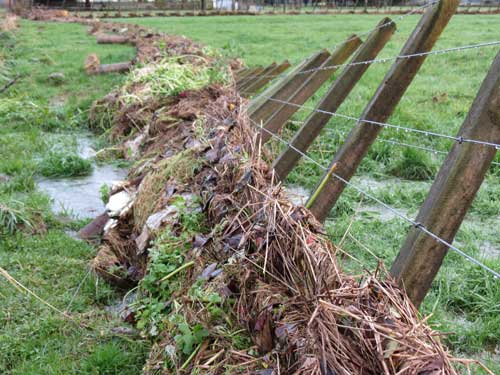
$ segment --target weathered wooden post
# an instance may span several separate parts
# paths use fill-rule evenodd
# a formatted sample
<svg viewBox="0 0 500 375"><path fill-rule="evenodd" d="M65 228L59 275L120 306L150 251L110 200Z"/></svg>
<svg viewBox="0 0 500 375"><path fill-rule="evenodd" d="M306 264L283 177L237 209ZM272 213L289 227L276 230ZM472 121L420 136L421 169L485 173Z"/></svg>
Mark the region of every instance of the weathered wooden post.
<svg viewBox="0 0 500 375"><path fill-rule="evenodd" d="M415 221L450 244L452 242L496 154L496 147L463 141L454 144L441 168ZM391 269L391 274L405 287L409 297L416 306L420 305L437 273L448 250L447 246L436 240L417 227L411 229ZM457 138L478 140L491 143L500 144L500 51L496 57L474 101L467 117L458 133Z"/></svg>
<svg viewBox="0 0 500 375"><path fill-rule="evenodd" d="M238 74L236 82L237 84L243 82L244 79L252 75L254 75L255 72L262 68L262 66L255 66L257 67L249 68Z"/></svg>
<svg viewBox="0 0 500 375"><path fill-rule="evenodd" d="M317 71L311 72L310 76L283 101L295 104L277 103L278 107L267 119L263 124L266 129L273 133L277 133L294 113L300 108L300 105L304 104L329 78L333 76L339 65L343 64L358 48L362 43L361 38L353 36L336 48L332 55L319 66ZM271 138L271 134L264 131L261 135L262 142L266 142Z"/></svg>
<svg viewBox="0 0 500 375"><path fill-rule="evenodd" d="M251 73L242 78L238 81L236 83L238 88L239 88L247 83L252 81L261 74L266 69L262 66L256 66L251 72Z"/></svg>
<svg viewBox="0 0 500 375"><path fill-rule="evenodd" d="M385 122L390 116L425 60L427 55L397 59L389 70L357 123L332 161L332 165L336 163L338 165L336 174L347 180L351 178L381 130L382 126L364 122L364 120L379 122ZM401 56L426 52L430 51L456 10L459 0L441 0L436 5L426 11L400 53ZM344 183L332 176L325 185L321 193L311 207L311 211L320 221L324 221L331 209L335 204L345 187Z"/></svg>
<svg viewBox="0 0 500 375"><path fill-rule="evenodd" d="M246 96L254 93L263 87L273 79L277 77L291 66L288 60L285 60L284 62L277 66L271 71L266 75L261 75L260 79L259 79L244 89L243 92Z"/></svg>
<svg viewBox="0 0 500 375"><path fill-rule="evenodd" d="M389 18L384 18L359 49L356 53L351 62L352 65L348 65L338 77L319 103L316 108L322 111L333 112L337 110L368 68L370 64L365 64L360 62L370 61L375 58L392 36L396 28L396 24ZM301 154L294 149L298 149L304 154L330 119L332 115L323 112L313 111L309 116L290 142L293 147L288 146L276 160L273 165L277 178L284 180L301 158Z"/></svg>
<svg viewBox="0 0 500 375"><path fill-rule="evenodd" d="M262 77L260 76L265 76L269 74L277 65L276 62L273 62L259 73L255 75L253 75L247 79L239 85L238 86L239 90L242 92L248 87L257 81Z"/></svg>
<svg viewBox="0 0 500 375"><path fill-rule="evenodd" d="M282 104L268 98L280 100L287 100L292 93L306 81L314 72L304 73L298 73L300 72L318 68L327 60L330 54L327 50L322 50L300 64L297 67L292 73L283 79L282 82L278 82L263 93L262 97L257 100L251 102L247 110L250 117L257 123L265 122Z"/></svg>

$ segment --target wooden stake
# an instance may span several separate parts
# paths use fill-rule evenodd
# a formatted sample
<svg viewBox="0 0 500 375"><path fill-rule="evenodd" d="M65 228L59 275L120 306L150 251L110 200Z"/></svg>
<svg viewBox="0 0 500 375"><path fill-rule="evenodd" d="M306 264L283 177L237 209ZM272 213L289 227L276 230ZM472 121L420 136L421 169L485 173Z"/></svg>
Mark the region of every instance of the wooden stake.
<svg viewBox="0 0 500 375"><path fill-rule="evenodd" d="M261 76L267 75L277 66L276 62L274 62L262 70L261 71L261 72L255 75L253 75L240 84L238 88L240 92L242 92L248 87L255 83L256 81L260 80Z"/></svg>
<svg viewBox="0 0 500 375"><path fill-rule="evenodd" d="M441 168L417 217L416 221L433 233L451 244L496 154L496 147L466 142L457 142L453 146ZM412 228L409 233L404 244L391 269L391 273L406 289L408 295L416 307L420 305L437 273L448 250L447 246L437 241L417 228ZM469 113L458 133L458 138L471 139L500 144L500 53L498 53L472 105Z"/></svg>
<svg viewBox="0 0 500 375"><path fill-rule="evenodd" d="M243 86L245 86L248 82L252 82L262 74L265 69L263 66L259 66L255 68L252 73L248 75L244 78L240 80L237 84L238 89L239 89Z"/></svg>
<svg viewBox="0 0 500 375"><path fill-rule="evenodd" d="M282 64L278 65L265 76L263 76L245 89L243 93L246 95L250 95L253 94L263 87L269 82L273 79L277 77L291 66L287 59Z"/></svg>
<svg viewBox="0 0 500 375"><path fill-rule="evenodd" d="M278 103L279 107L267 120L264 124L265 128L274 133L278 133L284 125L299 108L299 106L305 103L328 79L332 77L336 70L338 69L337 65L343 64L356 50L362 43L361 39L354 35L337 48L328 59L323 62L317 71L311 73L309 77L292 93L285 101L295 104L293 105ZM261 134L262 142L267 142L272 135L266 132Z"/></svg>
<svg viewBox="0 0 500 375"><path fill-rule="evenodd" d="M260 66L260 65L253 68L250 68L244 75L240 76L236 83L237 85L238 86L245 82L247 79L254 76L263 70L263 66Z"/></svg>
<svg viewBox="0 0 500 375"><path fill-rule="evenodd" d="M334 158L331 164L338 163L337 174L347 180L351 178L372 144L376 139L382 127L378 125L366 123L362 120L385 122L390 116L425 60L427 55L396 60L388 72L361 116L361 120L355 126ZM430 51L456 10L459 0L441 0L436 5L426 11L399 55L408 55ZM326 184L321 194L312 205L311 210L318 220L324 221L345 187L344 183L333 177Z"/></svg>
<svg viewBox="0 0 500 375"><path fill-rule="evenodd" d="M324 127L329 121L332 115L326 113L313 111L308 117L302 126L292 139L291 144L294 148L288 146L276 160L273 165L276 175L279 179L284 180L301 158L301 154L294 149L297 149L305 153ZM339 76L317 106L316 109L329 112L335 112L343 102L368 68L370 64L348 65ZM396 24L389 18L383 18L356 53L351 62L352 63L369 61L375 58L392 36L396 28Z"/></svg>
<svg viewBox="0 0 500 375"><path fill-rule="evenodd" d="M330 55L330 54L326 49L317 53L310 58L306 60L301 64L288 76L284 78L282 82L278 82L276 86L271 86L269 90L271 95L267 95L267 89L263 96L262 101L259 101L255 106L253 101L249 107L248 112L251 118L258 123L265 123L270 116L279 108L281 107L281 103L268 99L268 97L280 100L286 100L314 73L296 74L295 73L312 69L316 69L322 65Z"/></svg>

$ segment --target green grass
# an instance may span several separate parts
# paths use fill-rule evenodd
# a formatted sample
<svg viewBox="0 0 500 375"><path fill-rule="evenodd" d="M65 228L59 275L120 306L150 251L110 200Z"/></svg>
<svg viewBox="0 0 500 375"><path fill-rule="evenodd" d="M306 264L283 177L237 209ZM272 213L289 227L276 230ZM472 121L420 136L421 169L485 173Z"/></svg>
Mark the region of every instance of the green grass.
<svg viewBox="0 0 500 375"><path fill-rule="evenodd" d="M127 19L168 33L181 34L224 50L229 55L242 56L249 65L264 64L287 59L296 64L319 49L332 46L354 33L366 31L375 26L382 16L337 15L327 16L304 16L292 16L167 18ZM422 314L433 314L431 321L439 329L451 333L445 340L454 354L483 359L495 373L500 373L500 362L495 351L499 344L500 330L500 283L456 254L450 252L422 308ZM429 57L388 122L419 129L455 135L468 112L476 93L498 50L494 47ZM433 178L443 160L443 156L377 141L360 167L354 181L383 201L413 218L426 196ZM351 189L346 189L327 223L328 234L338 244L353 219L348 235L342 246L348 253L373 270L377 261L369 251L390 266L409 229L405 223ZM500 221L499 168L493 166L455 240L457 245L492 268L500 271L500 258L496 255L485 256L482 251L486 244L500 250L500 242L496 229ZM458 16L453 18L434 48L440 49L497 40L500 16ZM373 64L337 112L358 117L381 81L390 64ZM353 122L334 117L310 150L310 156L326 166L352 126ZM447 152L452 143L441 139L384 129L381 137ZM418 21L418 15L396 21L399 29L378 57L396 56ZM289 177L287 183L313 189L323 172L311 162L302 161ZM355 261L346 261L344 266L358 272L362 267ZM283 132L288 139L299 126L291 123ZM313 106L325 91L324 86L306 105ZM308 116L308 111L298 111L293 120L302 121ZM360 209L354 214L360 202Z"/></svg>
<svg viewBox="0 0 500 375"><path fill-rule="evenodd" d="M62 151L49 151L42 159L38 166L40 174L45 177L68 177L88 175L93 169L92 161L83 158L77 154L73 154Z"/></svg>
<svg viewBox="0 0 500 375"><path fill-rule="evenodd" d="M0 34L0 53L6 60L1 72L10 77L20 73L23 78L0 100L0 173L10 175L10 181L0 184L0 204L11 206L11 202L18 201L21 217L32 218L39 229L34 235L29 229L2 236L0 240L0 265L20 281L60 309L65 309L86 273L87 262L94 255L91 248L70 238L64 230L78 227L78 223L63 224L49 212L49 200L34 190L40 162L63 142L71 153L76 148L70 134L86 126L87 110L92 100L104 95L123 80L119 75L85 76L82 67L86 54L97 52L104 63L129 59L133 52L130 47L97 45L81 26L70 24L37 23L21 21L22 28L13 36ZM93 329L81 330L34 300L17 292L10 284L0 280L0 374L70 374L74 373L137 374L140 370L148 346L136 338L130 340L113 334L110 327L121 324L102 308L116 297L107 286L89 277L76 296L70 310L80 319L84 319ZM243 58L251 65L287 59L295 64L318 49L332 46L353 33L371 29L382 16L305 16L160 18L125 19L172 33L185 35ZM433 313L431 321L444 331L453 332L446 340L455 354L485 359L494 372L500 373L500 360L491 357L500 336L500 292L498 282L455 254L450 252L422 309L424 314ZM498 48L486 48L463 53L429 57L389 122L454 135L466 114ZM385 202L414 218L429 189L431 180L443 157L405 150L386 143L376 142L365 159L354 181ZM377 261L364 247L390 265L409 228L405 223L380 210L374 203L347 188L327 224L327 232L338 243L354 219L342 249L371 268ZM481 255L485 243L500 249L497 229L500 219L500 191L497 168L491 171L457 237L457 245L495 269L500 270L500 259ZM500 24L500 16L455 16L435 47L444 48L495 40ZM369 69L338 112L358 117L388 68L388 64L376 64ZM311 156L325 165L330 160L353 123L334 117L311 150ZM301 162L286 183L313 188L321 175L321 170L309 162ZM379 56L395 56L419 18L414 16L398 22L398 31ZM382 137L448 151L449 142L385 130ZM66 78L60 86L49 83L46 78L53 72L63 72ZM298 125L289 125L283 134L289 138ZM323 87L307 105L313 105L325 91ZM357 262L346 262L345 267L359 271ZM308 112L298 112L293 119L303 120ZM46 228L39 228L40 215ZM399 180L395 176L412 179Z"/></svg>
<svg viewBox="0 0 500 375"><path fill-rule="evenodd" d="M35 180L41 176L67 176L88 173L92 166L90 162L77 157L74 132L81 132L86 125L86 112L91 102L107 93L124 79L121 75L113 75L88 77L83 70L83 61L88 54L96 51L104 62L122 61L133 56L133 49L125 46L101 46L96 44L94 37L87 35L84 27L71 24L39 23L22 21L20 30L13 35L0 33L0 87L9 79L18 75L22 78L0 98L0 174L8 176L8 180L0 183L0 265L25 286L60 310L67 311L86 327L73 323L28 295L22 293L0 276L0 374L56 374L139 374L150 347L138 337L125 337L114 332L113 328L123 326L119 318L104 308L116 304L120 297L104 283L87 274L89 262L94 256L93 248L70 237L66 232L78 229L83 223L56 217L50 211L50 200L35 190ZM61 71L65 77L64 82L57 84L47 81L48 74Z"/></svg>

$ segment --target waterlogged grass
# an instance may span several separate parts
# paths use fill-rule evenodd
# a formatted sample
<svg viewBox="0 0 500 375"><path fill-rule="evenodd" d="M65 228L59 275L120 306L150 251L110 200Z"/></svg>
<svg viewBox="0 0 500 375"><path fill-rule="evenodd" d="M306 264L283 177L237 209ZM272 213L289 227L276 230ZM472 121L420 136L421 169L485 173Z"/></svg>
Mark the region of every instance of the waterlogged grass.
<svg viewBox="0 0 500 375"><path fill-rule="evenodd" d="M17 280L59 310L68 312L76 322L71 321L18 289L0 275L0 373L24 375L55 374L139 374L148 352L148 345L138 337L127 337L117 331L123 324L116 316L105 309L106 305L116 304L120 297L107 286L88 273L88 265L95 252L91 247L70 237L66 232L78 229L83 224L66 217L55 217L50 211L50 199L36 190L36 179L42 176L71 176L89 173L91 163L77 156L77 145L71 132L80 131L86 126L86 111L93 100L107 93L124 78L118 75L87 77L83 71L83 62L87 54L97 52L104 62L122 61L133 56L133 49L125 46L101 46L96 44L94 37L87 35L84 27L72 24L40 23L21 21L21 29L12 34L0 33L0 86L17 75L21 78L0 98L0 267L6 270ZM55 72L63 73L66 78L56 86L48 80L48 75Z"/></svg>
<svg viewBox="0 0 500 375"><path fill-rule="evenodd" d="M331 47L354 33L369 30L381 19L381 15L336 15L314 16L293 16L168 18L144 18L126 20L175 34L181 34L225 50L228 55L242 56L249 65L266 64L287 59L296 64L319 49ZM450 251L422 308L422 314L432 314L430 320L439 330L452 333L444 339L455 354L484 360L495 373L500 373L499 347L500 343L500 283L487 273ZM388 122L421 130L456 135L499 48L494 47L428 57L422 68ZM415 217L444 158L442 154L398 146L383 140L402 142L447 152L452 144L447 140L385 128L360 167L354 182L410 218ZM374 269L380 258L389 268L410 227L394 214L348 187L332 212L326 229L334 242L340 244L347 254L344 258L346 268L358 271L364 268ZM500 242L497 231L500 220L500 168L492 166L454 243L493 269L500 270ZM435 50L496 40L500 27L500 16L471 16L457 15L452 20L436 44ZM391 64L373 64L340 108L338 113L359 117ZM353 125L350 120L333 117L308 154L323 165L327 165ZM304 159L289 176L287 183L311 189L315 187L323 172L317 165ZM396 56L418 21L419 15L397 20L398 30L378 57ZM290 123L282 135L288 140L300 125ZM312 107L326 90L326 85L305 104ZM296 112L292 120L303 121L310 112L305 110ZM282 146L274 144L273 148L277 154Z"/></svg>
<svg viewBox="0 0 500 375"><path fill-rule="evenodd" d="M0 279L0 374L138 374L144 361L147 345L136 337L130 338L115 334L112 328L122 324L103 309L117 297L106 285L90 276L78 287L86 275L86 266L94 254L90 247L69 237L64 231L78 228L78 223L63 224L49 212L50 201L35 191L35 181L40 174L40 166L54 149L55 140L48 135L60 131L74 131L85 126L87 109L93 100L105 94L123 79L118 75L86 76L81 68L86 54L97 52L104 63L128 60L134 54L130 47L99 45L78 25L21 21L21 30L12 35L0 34L1 75L8 78L20 74L22 78L0 100L0 174L8 175L8 180L0 183L0 206L15 209L15 215L32 220L36 230L20 229L0 237L0 265L22 283L61 310L67 310L91 328L82 329L33 299L20 293L4 280ZM371 29L382 16L305 16L168 18L126 19L168 32L185 35L225 50L227 54L241 56L251 65L286 59L296 63L319 49L332 46L353 33ZM488 275L456 254L450 252L422 308L422 314L433 314L430 321L443 331L452 333L445 340L455 354L484 359L494 373L500 373L498 354L500 295L499 284ZM497 50L486 48L463 53L429 57L389 122L454 135L466 114ZM351 189L346 190L326 225L329 236L347 252L345 267L357 271L363 266L373 269L379 257L389 267L409 228L407 224ZM353 180L380 199L413 218L424 200L437 169L443 159L441 155L409 151L377 140ZM492 168L457 237L456 244L495 269L500 270L500 242L496 229L500 223L500 187L498 183L499 168ZM494 40L500 25L500 16L455 16L435 47L445 48ZM388 68L388 64L377 64L370 67L338 112L358 117ZM353 123L334 117L309 153L316 160L327 165ZM452 144L442 140L383 129L382 137L447 151ZM303 160L286 182L313 188L321 175L321 168ZM398 30L379 57L395 56L418 20L417 15L398 22ZM51 84L46 77L53 72L63 72L66 80L60 85ZM289 138L299 125L290 124L283 135ZM327 88L322 88L307 105L314 105ZM296 121L304 120L308 114L305 110L294 115ZM4 210L5 224L12 220L12 210ZM75 152L75 145L67 144L69 154Z"/></svg>
<svg viewBox="0 0 500 375"><path fill-rule="evenodd" d="M66 177L83 176L89 174L92 170L93 166L91 160L85 159L78 155L69 153L62 151L51 151L46 154L38 165L40 174L46 177Z"/></svg>

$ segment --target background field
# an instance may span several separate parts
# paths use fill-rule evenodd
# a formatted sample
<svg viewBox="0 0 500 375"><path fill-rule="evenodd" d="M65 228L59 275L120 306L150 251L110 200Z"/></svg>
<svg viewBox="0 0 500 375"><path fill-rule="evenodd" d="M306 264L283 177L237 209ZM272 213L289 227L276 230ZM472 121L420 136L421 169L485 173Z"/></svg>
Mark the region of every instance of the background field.
<svg viewBox="0 0 500 375"><path fill-rule="evenodd" d="M92 256L92 249L68 237L64 230L77 228L82 223L51 216L47 199L36 192L34 181L39 174L38 163L54 146L48 135L63 131L68 137L85 128L85 112L92 100L106 93L121 80L121 76L87 77L82 70L82 61L88 53L97 52L104 62L120 61L131 57L132 49L121 46L98 46L80 25L23 22L13 40L6 38L1 52L12 74L27 73L20 83L8 92L7 99L25 104L16 110L0 108L0 172L10 175L15 182L0 191L0 201L22 201L40 211L48 223L48 233L40 236L4 235L0 241L0 266L11 270L14 276L60 308L66 307L85 274L87 262ZM0 325L6 327L0 333L0 371L16 374L46 374L93 373L88 368L97 368L99 373L137 373L148 344L115 335L101 324L103 320L112 319L102 308L117 297L104 286L89 278L73 303L73 308L88 318L95 330L83 332L36 303L18 294L4 280L0 281ZM223 50L229 55L242 57L249 65L264 64L287 59L295 64L321 48L329 48L354 33L370 30L382 16L304 16L142 18L122 20L138 23L173 34L182 34ZM441 330L453 333L445 339L455 354L485 359L494 372L500 373L499 343L500 331L500 283L455 254L450 253L422 309L423 314L433 313L431 320ZM395 124L454 135L465 117L477 91L498 49L494 47L429 57L389 122ZM409 228L405 223L353 191L347 190L327 223L328 233L336 243L342 242L342 248L361 263L346 259L345 266L356 271L365 266L372 270L378 261L366 249L390 265ZM440 156L377 141L354 181L387 203L414 217L442 160ZM500 270L500 240L497 229L500 222L500 203L499 168L492 168L456 240L458 245L496 270ZM434 49L439 49L496 40L500 29L500 16L455 16ZM338 112L358 117L391 64L376 64L370 68ZM328 163L353 122L333 118L312 150L310 156L323 164ZM319 168L304 161L289 177L286 185L312 189L321 175ZM379 57L395 57L418 20L418 15L398 21L398 30ZM439 140L386 130L380 137L447 151L451 144ZM63 85L47 86L46 76L53 71L63 71L68 79ZM26 116L26 103L33 103L38 108ZM128 360L112 361L118 352L127 354ZM299 125L294 123L284 131L288 138ZM308 113L298 112L293 120L302 121ZM306 105L313 105L319 98L323 89ZM352 223L348 234L343 240L347 227Z"/></svg>

